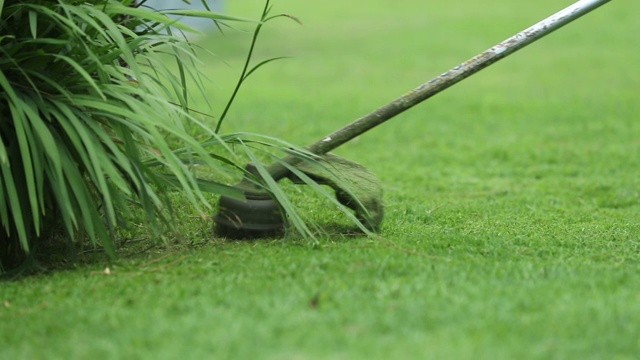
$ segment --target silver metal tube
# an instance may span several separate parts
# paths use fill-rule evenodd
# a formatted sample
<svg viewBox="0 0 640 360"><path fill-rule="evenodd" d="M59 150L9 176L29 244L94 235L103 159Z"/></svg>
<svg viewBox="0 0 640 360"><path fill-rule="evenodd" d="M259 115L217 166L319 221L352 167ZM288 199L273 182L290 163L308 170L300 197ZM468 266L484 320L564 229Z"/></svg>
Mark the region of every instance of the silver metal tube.
<svg viewBox="0 0 640 360"><path fill-rule="evenodd" d="M526 29L503 41L487 50L429 81L389 103L366 115L308 147L310 151L316 154L322 154L332 150L348 141L446 89L460 81L476 73L503 58L543 37L611 0L581 0Z"/></svg>
<svg viewBox="0 0 640 360"><path fill-rule="evenodd" d="M503 58L547 35L574 20L612 0L581 0L522 31L429 81L389 103L362 117L307 147L310 152L319 155L326 153L416 105L424 101ZM269 166L268 170L274 179L278 180L287 175L288 171L280 162L286 162L292 164L299 160L294 157L287 157Z"/></svg>

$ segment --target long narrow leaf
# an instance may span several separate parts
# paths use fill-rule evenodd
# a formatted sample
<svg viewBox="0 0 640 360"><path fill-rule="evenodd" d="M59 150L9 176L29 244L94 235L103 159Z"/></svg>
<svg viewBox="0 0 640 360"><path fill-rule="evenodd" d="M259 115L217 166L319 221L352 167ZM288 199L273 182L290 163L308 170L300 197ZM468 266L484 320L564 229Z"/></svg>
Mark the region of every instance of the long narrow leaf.
<svg viewBox="0 0 640 360"><path fill-rule="evenodd" d="M52 54L52 56L66 62L68 64L73 67L76 71L86 82L86 84L90 85L103 100L106 100L106 96L102 92L100 88L93 78L85 70L82 66L72 59L67 56L59 54Z"/></svg>
<svg viewBox="0 0 640 360"><path fill-rule="evenodd" d="M288 57L274 57L276 58L271 58L260 62L254 66L244 75L244 79L247 79L250 75L261 67L271 62L278 60L290 58Z"/></svg>
<svg viewBox="0 0 640 360"><path fill-rule="evenodd" d="M268 189L285 211L287 214L294 227L314 240L314 235L309 229L305 221L300 216L291 202L282 189L272 177L266 168L258 159L250 148L243 144L243 151L247 154L258 171L260 176L264 181Z"/></svg>
<svg viewBox="0 0 640 360"><path fill-rule="evenodd" d="M223 14L207 10L189 9L169 9L167 10L162 10L163 14L177 15L181 15L191 17L195 17L206 18L214 20L222 20L242 22L248 22L255 23L259 22L253 19L245 18Z"/></svg>
<svg viewBox="0 0 640 360"><path fill-rule="evenodd" d="M109 2L104 6L104 11L132 16L136 18L144 19L157 22L162 24L169 25L181 30L193 33L197 33L200 32L160 12L152 11L134 7L125 6L117 2Z"/></svg>
<svg viewBox="0 0 640 360"><path fill-rule="evenodd" d="M33 133L31 128L29 126L29 121L14 121L16 137L20 154L22 173L23 174L26 188L26 194L22 194L27 201L31 210L31 219L36 235L39 235L40 223L40 218L38 208L38 195L33 163L34 157L38 155L33 153L32 154L29 143L29 139L33 140L39 136ZM26 115L24 119L35 120L29 116Z"/></svg>

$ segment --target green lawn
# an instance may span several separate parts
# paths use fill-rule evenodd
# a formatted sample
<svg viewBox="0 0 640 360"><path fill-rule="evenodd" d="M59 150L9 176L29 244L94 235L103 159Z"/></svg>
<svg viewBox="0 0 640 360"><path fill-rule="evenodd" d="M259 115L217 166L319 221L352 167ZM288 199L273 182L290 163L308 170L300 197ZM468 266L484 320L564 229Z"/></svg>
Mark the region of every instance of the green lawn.
<svg viewBox="0 0 640 360"><path fill-rule="evenodd" d="M325 200L300 187L286 186L302 210L327 230L316 246L294 236L234 243L213 236L210 222L196 219L185 205L181 239L149 249L150 239L128 242L118 263L111 264L89 252L75 265L65 265L64 256L52 260L53 271L0 284L0 359L209 359L418 359L634 359L640 354L640 91L639 1L615 1L338 149L336 153L364 164L381 178L385 189L386 218L380 235L369 238L339 235L347 220ZM260 132L305 146L571 3L554 1L516 2L503 0L446 2L402 0L394 2L372 1L358 7L347 2L275 2L273 10L298 16L303 26L283 18L267 24L255 60L275 56L293 57L268 65L249 79L222 130ZM215 114L229 95L251 35L229 32L224 37L214 33L199 41L216 55L202 55ZM258 17L263 5L261 0L228 1L231 14ZM204 101L196 99L193 106L204 110Z"/></svg>

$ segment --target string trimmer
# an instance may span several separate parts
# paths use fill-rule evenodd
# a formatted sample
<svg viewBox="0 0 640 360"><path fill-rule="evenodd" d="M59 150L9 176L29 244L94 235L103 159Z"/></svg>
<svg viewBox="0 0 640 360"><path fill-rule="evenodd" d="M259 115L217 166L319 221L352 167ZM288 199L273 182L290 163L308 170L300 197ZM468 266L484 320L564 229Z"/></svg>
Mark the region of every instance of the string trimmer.
<svg viewBox="0 0 640 360"><path fill-rule="evenodd" d="M369 229L375 231L379 228L383 216L382 199L382 190L375 176L359 164L328 153L332 150L468 77L606 3L611 0L581 0L520 32L405 94L393 101L358 119L307 147L308 152L317 155L320 161L326 163L325 167L312 166L295 156L288 156L264 168L248 165L247 170L253 175L252 179L246 178L236 186L243 191L245 196L243 200L222 196L219 202L219 212L214 218L219 233L233 238L256 237L282 232L286 224L279 205L269 193L256 186L255 179L261 179L266 183L288 178L298 183L304 183L300 177L307 177L321 184L327 184L335 189L338 201L354 210L358 219ZM340 181L338 175L348 181Z"/></svg>

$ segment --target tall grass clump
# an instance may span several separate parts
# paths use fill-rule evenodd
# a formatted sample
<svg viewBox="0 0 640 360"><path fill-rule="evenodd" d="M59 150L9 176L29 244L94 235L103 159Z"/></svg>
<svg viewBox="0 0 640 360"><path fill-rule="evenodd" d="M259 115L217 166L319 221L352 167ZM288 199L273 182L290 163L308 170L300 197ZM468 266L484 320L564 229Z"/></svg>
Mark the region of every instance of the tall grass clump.
<svg viewBox="0 0 640 360"><path fill-rule="evenodd" d="M318 160L306 150L274 138L248 132L220 135L220 127L240 87L251 73L276 58L261 61L249 67L260 29L267 21L288 15L269 15L272 4L267 0L261 18L257 21L248 56L240 80L214 127L198 117L203 114L189 109L190 89L205 92L194 47L181 33L195 31L167 15L208 17L221 29L219 21L251 21L204 10L154 10L134 0L78 0L34 1L0 0L0 273L31 263L33 251L49 239L62 238L69 246L85 239L114 257L116 229L126 225L129 219L142 216L146 226L159 236L167 229L175 229L175 214L171 206L171 191L177 190L204 216L211 210L205 192L241 197L242 191L218 181L244 176L269 193L278 201L294 226L306 236L312 233L277 183L265 172L260 160L281 161L273 152L285 153L319 165ZM227 174L213 177L216 181L202 179L195 171L196 165L206 169L207 174ZM248 159L263 171L259 175L250 174L242 165ZM310 178L306 182L328 198L332 196ZM347 213L348 209L333 198L333 203Z"/></svg>
<svg viewBox="0 0 640 360"><path fill-rule="evenodd" d="M30 1L0 0L0 273L23 264L43 241L57 235L71 242L86 238L113 256L115 228L126 223L129 212L141 210L148 226L158 232L173 226L171 205L167 191L177 188L201 211L207 208L203 190L232 195L238 192L229 187L197 178L191 165L198 164L218 168L233 161L214 154L191 136L194 127L211 138L224 152L225 144L214 132L187 111L187 79L199 79L189 42L171 34L193 30L162 13L137 5L131 0L59 1ZM182 15L204 16L216 20L233 18L210 12L177 10ZM166 66L168 56L177 66Z"/></svg>

